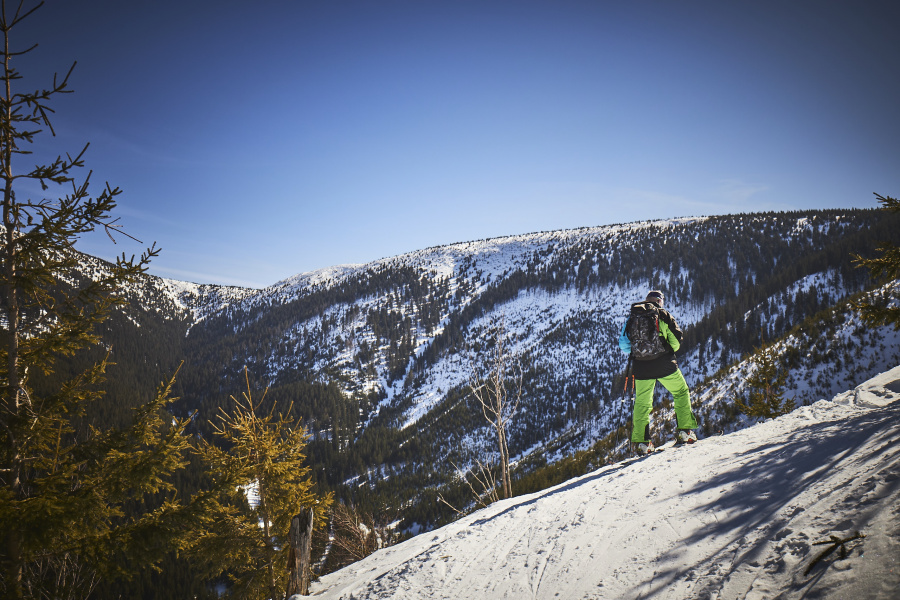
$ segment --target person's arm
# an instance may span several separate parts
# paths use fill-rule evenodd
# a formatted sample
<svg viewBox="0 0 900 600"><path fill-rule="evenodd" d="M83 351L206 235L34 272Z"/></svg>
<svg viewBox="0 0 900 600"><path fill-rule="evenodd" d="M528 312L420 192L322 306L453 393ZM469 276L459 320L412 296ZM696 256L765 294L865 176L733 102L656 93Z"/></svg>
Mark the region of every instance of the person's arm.
<svg viewBox="0 0 900 600"><path fill-rule="evenodd" d="M631 344L630 340L627 336L626 331L627 325L627 321L622 327L619 338L619 345L621 350L626 354L631 354Z"/></svg>
<svg viewBox="0 0 900 600"><path fill-rule="evenodd" d="M678 326L673 317L666 311L660 311L660 332L664 337L674 352L676 352L680 349L681 341L683 338L683 332Z"/></svg>

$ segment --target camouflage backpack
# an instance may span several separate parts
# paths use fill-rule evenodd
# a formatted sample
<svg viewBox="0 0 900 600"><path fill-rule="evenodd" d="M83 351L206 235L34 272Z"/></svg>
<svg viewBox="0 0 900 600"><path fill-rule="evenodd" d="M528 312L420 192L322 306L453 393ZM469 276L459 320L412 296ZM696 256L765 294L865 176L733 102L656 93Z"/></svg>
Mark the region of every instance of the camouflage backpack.
<svg viewBox="0 0 900 600"><path fill-rule="evenodd" d="M631 353L633 358L637 360L651 360L671 351L667 344L660 335L659 320L659 308L652 302L641 302L632 305L630 315L626 327L626 333L631 343Z"/></svg>

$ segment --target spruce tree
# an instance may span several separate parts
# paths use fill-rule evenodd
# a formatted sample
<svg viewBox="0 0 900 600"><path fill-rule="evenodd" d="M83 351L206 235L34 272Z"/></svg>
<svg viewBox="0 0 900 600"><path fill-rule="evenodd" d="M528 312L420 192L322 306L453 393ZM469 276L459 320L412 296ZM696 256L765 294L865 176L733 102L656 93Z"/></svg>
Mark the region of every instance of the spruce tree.
<svg viewBox="0 0 900 600"><path fill-rule="evenodd" d="M854 254L854 261L859 266L868 268L873 278L877 281L883 283L900 280L900 247L889 243L885 243L878 247L882 256L867 259ZM855 308L861 312L865 321L872 326L893 324L896 329L900 330L900 306L891 306L873 299L869 296L866 300L856 303ZM900 200L875 194L882 206L883 210L900 214Z"/></svg>
<svg viewBox="0 0 900 600"><path fill-rule="evenodd" d="M267 413L258 413L267 393L256 399L252 396L248 373L245 367L246 390L240 399L232 398L235 406L231 414L220 407L217 422L212 424L218 443L202 442L198 450L215 480L214 487L219 493L215 519L201 535L195 555L210 577L225 576L230 580L232 593L241 598L280 598L284 596L289 574L286 568L290 546L288 541L291 519L303 508L313 509L317 526L324 524L326 511L332 502L332 493L320 497L314 493L310 469L306 464L305 448L309 437L305 429L290 417L292 406L276 416L274 402ZM248 492L255 497L253 505L248 504Z"/></svg>
<svg viewBox="0 0 900 600"><path fill-rule="evenodd" d="M178 532L183 507L172 498L168 475L183 465L186 442L182 432L184 425L165 412L172 381L162 384L154 400L136 409L131 427L113 431L92 420L91 408L100 397L110 355L61 384L53 374L61 358L77 356L99 345L98 326L124 301L116 290L142 273L157 250L151 247L139 259L122 257L78 288L70 283L80 257L73 247L78 238L100 228L112 236L119 228L111 215L120 191L106 184L98 196L90 192L89 175L76 182L76 172L83 167L86 147L76 154L60 156L48 164L22 168L36 141L54 133L50 120L52 99L69 92L68 81L73 69L46 88L24 93L16 89L21 76L14 66L19 56L35 48L20 51L12 47L12 31L42 5L26 6L24 1L12 12L4 1L0 7L0 29L3 35L0 101L0 182L3 197L0 248L0 424L0 568L0 596L12 598L86 598L100 577L125 576L138 565L154 564L167 552L189 544ZM49 196L59 193L55 199L28 196L34 188Z"/></svg>
<svg viewBox="0 0 900 600"><path fill-rule="evenodd" d="M738 398L736 404L740 411L750 417L767 419L774 418L791 412L794 408L794 401L790 399L785 399L783 390L787 375L787 371L780 368L773 346L769 346L756 353L755 358L756 368L747 378L748 399Z"/></svg>

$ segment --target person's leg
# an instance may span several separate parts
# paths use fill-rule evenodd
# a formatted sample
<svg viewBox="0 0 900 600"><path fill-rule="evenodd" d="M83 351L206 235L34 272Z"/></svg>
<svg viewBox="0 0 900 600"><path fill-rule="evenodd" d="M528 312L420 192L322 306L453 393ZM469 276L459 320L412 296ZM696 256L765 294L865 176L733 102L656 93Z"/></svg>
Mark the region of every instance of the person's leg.
<svg viewBox="0 0 900 600"><path fill-rule="evenodd" d="M634 383L635 387L635 400L633 414L633 430L631 440L636 443L649 442L649 435L650 412L652 407L653 393L655 386L656 380L652 379L646 380L635 379Z"/></svg>
<svg viewBox="0 0 900 600"><path fill-rule="evenodd" d="M692 412L689 389L685 379L680 369L672 374L659 380L668 391L673 395L674 401L674 408L677 420L677 425L678 429L686 429L690 430L698 428L698 424L695 417Z"/></svg>

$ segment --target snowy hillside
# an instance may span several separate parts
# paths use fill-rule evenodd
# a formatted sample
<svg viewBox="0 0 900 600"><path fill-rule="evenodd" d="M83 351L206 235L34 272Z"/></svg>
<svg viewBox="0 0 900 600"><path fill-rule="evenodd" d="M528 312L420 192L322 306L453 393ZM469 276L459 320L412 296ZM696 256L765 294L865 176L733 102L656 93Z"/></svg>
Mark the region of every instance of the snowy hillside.
<svg viewBox="0 0 900 600"><path fill-rule="evenodd" d="M820 401L783 417L727 435L704 439L692 447L672 448L645 458L611 465L541 492L500 502L446 526L374 554L313 584L312 596L324 599L607 598L703 599L844 598L893 599L900 596L900 401L900 366L828 401ZM809 569L817 557L831 547L816 542L854 537L858 531L866 537L850 541L832 553Z"/></svg>
<svg viewBox="0 0 900 600"><path fill-rule="evenodd" d="M666 291L669 306L683 327L702 326L706 343L688 356L683 368L691 381L699 381L740 358L760 335L777 339L795 322L860 289L860 283L847 278L848 251L840 248L840 264L823 253L872 226L864 213L801 215L761 215L669 220L526 234L430 248L361 265L345 265L296 276L259 291L224 290L218 303L210 292L205 303L187 288L180 297L204 323L190 331L200 345L221 344L229 363L215 368L238 374L246 365L261 379L276 385L288 385L299 377L316 381L338 381L345 395L358 397L360 420L339 433L318 414L312 428L326 436L353 439L387 409L386 423L403 430L452 410L468 378L473 348L490 346L494 324L504 322L529 373L529 406L511 424L513 450L520 453L538 442L530 432L541 431L540 438L558 437L589 415L601 430L612 426L603 419L615 377L624 370L624 359L612 343L628 305L653 286ZM461 440L440 435L455 447ZM716 327L715 312L726 322Z"/></svg>
<svg viewBox="0 0 900 600"><path fill-rule="evenodd" d="M851 302L866 292L879 302L900 302L900 287L880 287L852 262L853 255L872 256L880 242L900 243L900 218L875 211L844 209L689 218L533 233L437 246L360 265L341 265L297 275L260 290L195 284L145 276L123 289L123 317L110 324L104 338L115 354L118 387L106 396L111 413L131 408L139 381L149 388L178 370L175 415L192 415L195 433L208 434L208 421L246 388L245 371L253 387L268 388L267 402L290 409L311 434L308 457L322 484L346 501L365 504L407 532L429 530L456 518L438 496L467 511L471 498L456 473L477 463L498 464L495 437L468 390L473 366L486 367L502 323L522 376L522 399L507 428L514 483L520 493L532 492L615 461L628 453L629 406L621 402L626 361L615 340L631 303L657 288L686 334L677 358L691 388L702 435L732 431L751 424L736 413L735 398L746 394L746 375L754 370L756 350L774 343L781 367L790 373L784 394L799 406L830 397L900 363L900 332L863 326ZM665 439L674 425L669 396L659 393L652 434ZM95 278L110 266L86 256L80 277ZM340 569L345 558L330 555L326 570Z"/></svg>

